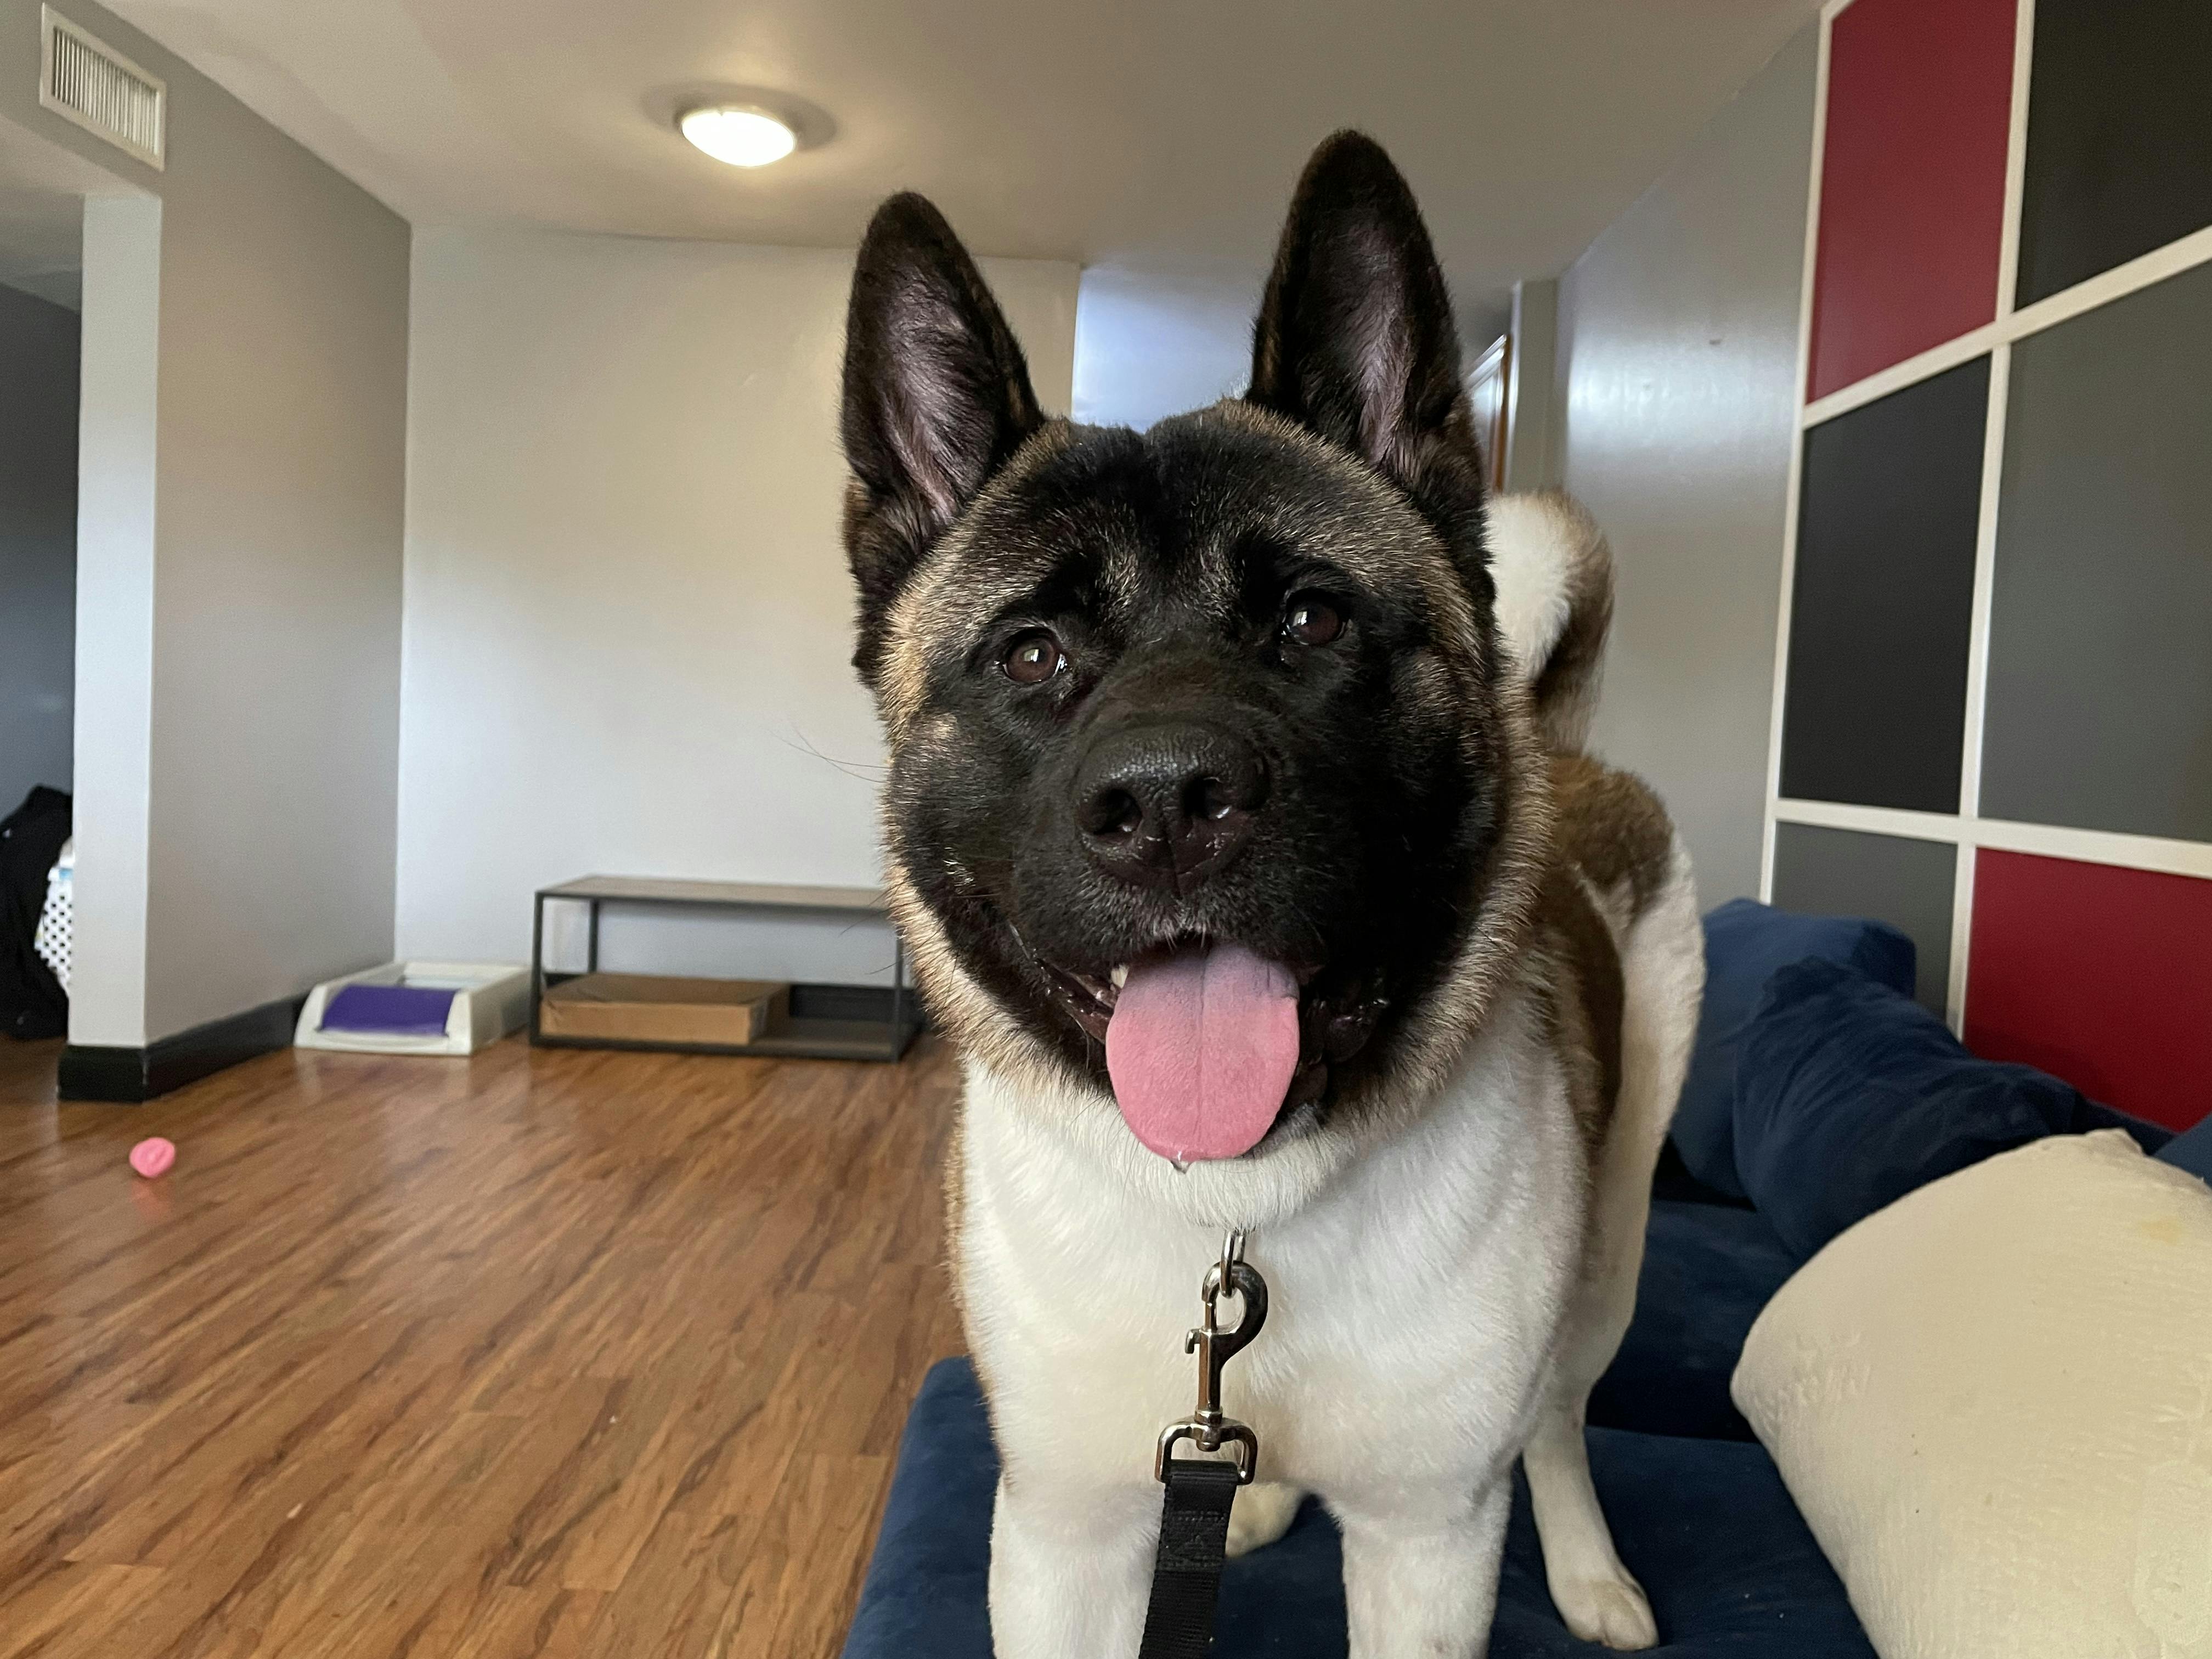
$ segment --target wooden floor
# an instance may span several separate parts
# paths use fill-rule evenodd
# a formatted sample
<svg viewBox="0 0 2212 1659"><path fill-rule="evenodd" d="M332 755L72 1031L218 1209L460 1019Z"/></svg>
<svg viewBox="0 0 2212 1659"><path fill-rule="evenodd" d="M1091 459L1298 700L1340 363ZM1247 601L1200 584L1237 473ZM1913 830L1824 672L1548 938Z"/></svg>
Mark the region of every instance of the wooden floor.
<svg viewBox="0 0 2212 1659"><path fill-rule="evenodd" d="M908 1399L930 1362L962 1346L941 1278L938 1171L951 1120L954 1068L927 1040L900 1066L496 1048L467 1062L282 1052L140 1108L53 1104L54 1045L0 1044L0 1654L6 1659L283 1659L835 1655L849 1618ZM150 1133L177 1142L176 1169L150 1183L126 1169L128 1147Z"/></svg>

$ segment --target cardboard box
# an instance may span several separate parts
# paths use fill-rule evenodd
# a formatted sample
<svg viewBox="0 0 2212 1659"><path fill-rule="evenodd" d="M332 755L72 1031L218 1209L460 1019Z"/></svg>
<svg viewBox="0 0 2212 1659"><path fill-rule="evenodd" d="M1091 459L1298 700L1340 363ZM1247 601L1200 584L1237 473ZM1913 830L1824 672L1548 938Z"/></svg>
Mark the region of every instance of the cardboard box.
<svg viewBox="0 0 2212 1659"><path fill-rule="evenodd" d="M583 975L548 988L538 1016L542 1036L598 1042L743 1046L769 1036L788 1018L789 986L780 982L605 973Z"/></svg>

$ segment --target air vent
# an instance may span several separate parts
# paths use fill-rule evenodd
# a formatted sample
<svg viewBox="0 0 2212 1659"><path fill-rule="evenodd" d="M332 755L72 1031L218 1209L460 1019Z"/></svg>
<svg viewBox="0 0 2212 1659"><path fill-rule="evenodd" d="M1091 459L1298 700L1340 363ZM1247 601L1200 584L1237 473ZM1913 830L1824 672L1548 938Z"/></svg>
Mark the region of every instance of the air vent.
<svg viewBox="0 0 2212 1659"><path fill-rule="evenodd" d="M44 106L158 170L164 166L166 84L48 7L42 7L42 52L40 101Z"/></svg>

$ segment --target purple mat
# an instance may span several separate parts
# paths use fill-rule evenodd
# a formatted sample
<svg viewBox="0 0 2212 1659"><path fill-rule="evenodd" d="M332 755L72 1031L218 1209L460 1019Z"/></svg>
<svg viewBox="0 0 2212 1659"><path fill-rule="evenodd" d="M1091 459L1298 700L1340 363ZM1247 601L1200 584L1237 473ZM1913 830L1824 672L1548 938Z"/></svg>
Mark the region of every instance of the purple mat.
<svg viewBox="0 0 2212 1659"><path fill-rule="evenodd" d="M396 985L355 984L341 988L326 1003L319 1029L395 1036L444 1036L455 990Z"/></svg>

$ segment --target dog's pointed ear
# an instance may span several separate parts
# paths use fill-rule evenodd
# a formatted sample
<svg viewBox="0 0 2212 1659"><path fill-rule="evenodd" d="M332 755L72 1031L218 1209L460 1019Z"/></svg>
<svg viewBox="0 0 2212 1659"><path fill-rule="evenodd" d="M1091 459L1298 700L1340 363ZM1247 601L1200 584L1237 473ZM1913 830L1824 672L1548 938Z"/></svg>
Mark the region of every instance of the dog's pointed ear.
<svg viewBox="0 0 2212 1659"><path fill-rule="evenodd" d="M853 476L845 513L848 552L860 594L863 628L884 608L930 546L986 482L1044 422L1021 350L975 264L937 208L910 191L887 199L873 216L859 252L849 304L841 424L842 443Z"/></svg>
<svg viewBox="0 0 2212 1659"><path fill-rule="evenodd" d="M1469 489L1480 511L1481 456L1466 400L1448 289L1410 188L1382 149L1363 133L1342 131L1322 143L1308 164L1294 197L1255 328L1249 400L1297 421L1398 479L1430 513L1453 519L1465 510Z"/></svg>

